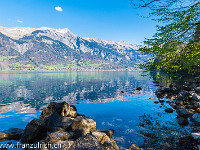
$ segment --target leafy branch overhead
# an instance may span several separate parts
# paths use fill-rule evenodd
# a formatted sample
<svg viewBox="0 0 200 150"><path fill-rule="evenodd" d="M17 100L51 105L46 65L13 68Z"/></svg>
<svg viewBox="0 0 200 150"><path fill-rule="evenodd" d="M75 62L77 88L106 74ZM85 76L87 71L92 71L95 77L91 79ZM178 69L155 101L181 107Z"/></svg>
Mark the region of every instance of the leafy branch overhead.
<svg viewBox="0 0 200 150"><path fill-rule="evenodd" d="M157 31L151 39L146 39L144 42L144 47L139 50L144 54L149 54L153 57L144 63L139 66L146 70L144 71L156 70L160 69L164 70L168 72L186 72L194 75L200 73L200 54L199 50L200 42L200 0L139 0L137 1L131 0L131 3L134 8L138 8L142 9L144 7L150 9L150 15L154 16L154 20L161 24L157 26Z"/></svg>

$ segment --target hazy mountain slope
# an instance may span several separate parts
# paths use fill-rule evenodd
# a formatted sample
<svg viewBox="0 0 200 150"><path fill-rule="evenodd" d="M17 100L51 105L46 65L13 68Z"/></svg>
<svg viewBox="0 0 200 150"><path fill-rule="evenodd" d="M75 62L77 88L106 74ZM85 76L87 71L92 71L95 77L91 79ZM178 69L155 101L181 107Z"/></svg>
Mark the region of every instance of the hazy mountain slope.
<svg viewBox="0 0 200 150"><path fill-rule="evenodd" d="M45 27L36 29L37 28L10 28L0 27L0 63L1 69L24 69L59 69L63 70L86 69L121 69L129 67L133 67L137 63L143 62L146 57L141 57L139 52L137 50L140 46L133 45L123 42L108 41L96 39L86 38L81 38L77 36L72 33L67 29L54 29Z"/></svg>

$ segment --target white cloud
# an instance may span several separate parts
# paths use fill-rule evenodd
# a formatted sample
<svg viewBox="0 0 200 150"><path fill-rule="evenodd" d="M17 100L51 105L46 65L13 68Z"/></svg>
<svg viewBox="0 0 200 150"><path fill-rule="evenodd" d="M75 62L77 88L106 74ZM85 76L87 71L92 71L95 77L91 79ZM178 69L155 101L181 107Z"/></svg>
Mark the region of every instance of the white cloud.
<svg viewBox="0 0 200 150"><path fill-rule="evenodd" d="M60 7L58 6L54 8L56 9L54 10L60 11L60 12L64 10Z"/></svg>
<svg viewBox="0 0 200 150"><path fill-rule="evenodd" d="M23 21L21 20L17 20L18 23L23 23Z"/></svg>

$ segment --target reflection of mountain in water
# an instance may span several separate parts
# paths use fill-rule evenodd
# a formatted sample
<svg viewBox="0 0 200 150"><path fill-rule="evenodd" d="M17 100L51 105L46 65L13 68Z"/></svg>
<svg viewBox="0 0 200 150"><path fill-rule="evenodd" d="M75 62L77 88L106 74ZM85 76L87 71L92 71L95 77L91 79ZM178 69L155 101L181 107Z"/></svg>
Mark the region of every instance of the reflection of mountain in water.
<svg viewBox="0 0 200 150"><path fill-rule="evenodd" d="M3 105L20 101L25 104L29 104L33 108L40 110L50 102L55 101L66 101L71 104L75 104L80 101L85 100L84 102L109 102L115 100L123 100L123 96L148 94L153 96L153 91L151 81L147 78L141 77L139 72L69 72L37 73L27 73L20 72L16 73L6 73L0 74L0 104ZM140 86L144 89L141 91L135 91L135 89ZM0 109L2 111L1 106Z"/></svg>

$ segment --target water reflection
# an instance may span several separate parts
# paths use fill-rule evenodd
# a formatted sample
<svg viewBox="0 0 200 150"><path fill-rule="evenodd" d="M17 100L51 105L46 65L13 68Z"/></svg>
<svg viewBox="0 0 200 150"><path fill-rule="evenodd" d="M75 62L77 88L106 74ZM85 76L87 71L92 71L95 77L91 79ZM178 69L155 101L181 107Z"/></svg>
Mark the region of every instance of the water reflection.
<svg viewBox="0 0 200 150"><path fill-rule="evenodd" d="M181 137L187 128L188 127L183 128L177 124L176 113L168 114L164 113L165 108L170 107L168 103L164 103L164 105L159 105L154 103L157 99L155 96L155 92L156 88L148 76L144 77L143 78L139 72L114 72L103 71L99 72L30 72L16 72L0 73L0 130L4 130L11 127L24 128L28 122L34 118L38 118L42 109L48 105L51 101L65 101L71 104L75 104L80 114L84 114L96 120L98 129L105 130L111 128L115 130L114 138L121 149L127 148L134 143L144 148L151 147L158 149L161 148L170 148L167 144L175 141ZM143 87L140 92L135 89L139 87Z"/></svg>
<svg viewBox="0 0 200 150"><path fill-rule="evenodd" d="M14 72L10 73L0 73L0 105L4 105L10 108L19 112L21 107L26 108L29 110L29 107L34 108L37 110L40 110L49 103L53 101L65 101L71 104L76 104L81 101L86 100L85 102L110 102L114 100L123 100L123 96L133 95L140 95L147 94L153 96L153 89L149 80L141 77L139 72L65 72L59 73L55 72L51 73L27 73L19 72L15 73ZM134 90L139 86L145 87L141 92ZM5 112L5 107L0 107L0 111ZM20 107L17 106L18 104L22 106Z"/></svg>

